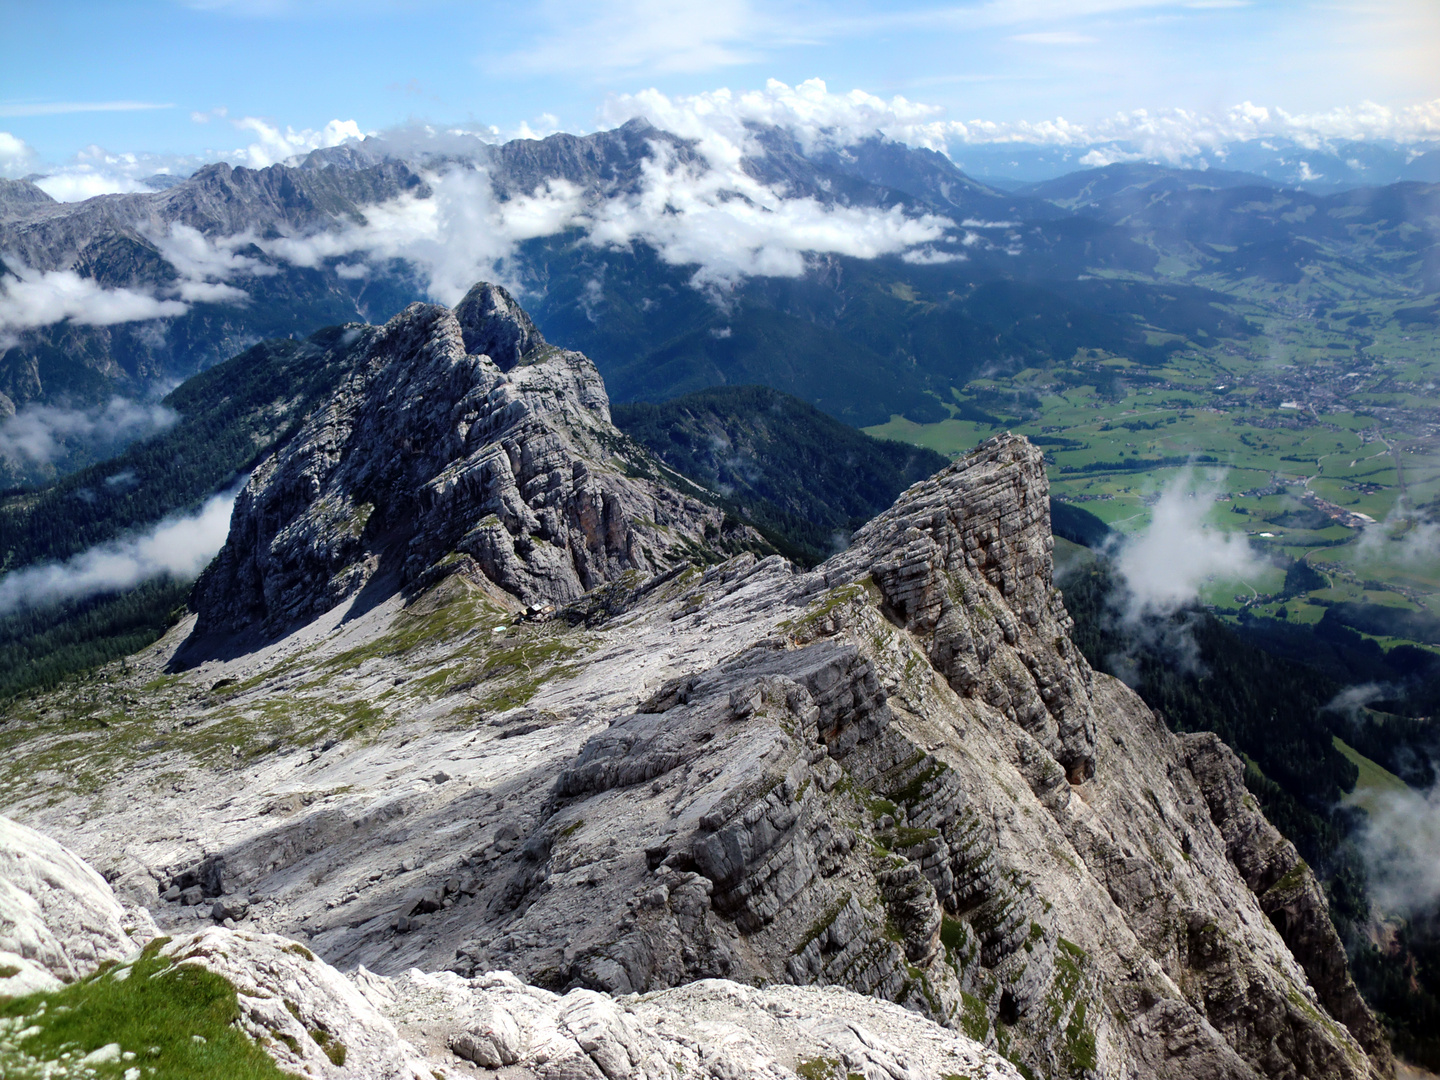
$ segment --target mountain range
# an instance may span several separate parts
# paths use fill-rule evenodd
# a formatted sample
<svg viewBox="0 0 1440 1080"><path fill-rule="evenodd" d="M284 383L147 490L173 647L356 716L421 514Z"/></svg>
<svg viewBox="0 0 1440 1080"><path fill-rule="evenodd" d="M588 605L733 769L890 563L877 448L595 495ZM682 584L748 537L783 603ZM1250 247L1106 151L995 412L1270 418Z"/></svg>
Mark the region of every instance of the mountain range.
<svg viewBox="0 0 1440 1080"><path fill-rule="evenodd" d="M1002 434L909 488L814 570L793 565L613 424L602 378L585 355L551 345L505 290L480 283L454 309L422 304L332 340L343 377L254 468L236 503L226 545L193 591L191 612L145 652L7 708L0 796L7 813L71 849L6 824L7 857L69 867L28 927L57 905L97 910L88 961L120 960L141 989L177 964L220 977L252 1045L311 1076L404 1075L386 1054L411 1053L367 1009L405 1013L437 1076L454 1075L462 1060L523 1066L529 1075L624 1076L679 1076L652 1017L643 1031L605 1005L703 980L693 992L750 1002L748 986L822 984L898 1003L934 1024L885 1049L902 1076L999 1075L1045 1076L1385 1077L1393 1068L1382 1030L1356 990L1317 879L1246 793L1243 763L1213 734L1175 734L1122 682L1093 670L1071 640L1072 623L1053 577L1048 485L1041 453L1022 438ZM776 1054L774 1076L837 1077L873 1065L857 1050L830 1057L820 1031ZM578 1050L542 1050L537 1019L492 1021L501 988L557 1009ZM10 1044L54 1048L15 1062L39 1068L67 1043L30 997ZM49 970L90 980L79 948L56 944L52 961L3 968L57 995ZM119 1076L132 1049L92 1028L75 1047ZM825 1013L878 1053L853 994ZM795 996L775 999L806 1030L817 1007ZM296 987L283 1009L263 1006L276 983ZM328 967L277 977L291 957ZM333 1000L366 998L343 1024ZM425 1006L425 985L457 999ZM119 988L111 1014L139 1007Z"/></svg>
<svg viewBox="0 0 1440 1080"><path fill-rule="evenodd" d="M1318 196L1244 174L1119 164L1005 192L969 178L942 155L873 137L849 145L807 144L786 129L752 129L739 161L711 161L704 147L636 121L610 131L470 148L463 157L370 141L314 152L302 162L257 171L214 164L162 191L56 204L26 180L0 187L0 276L9 291L0 391L16 409L31 402L83 406L181 379L262 339L307 334L327 324L384 318L430 293L458 301L467 267L505 270L546 332L593 355L618 401L658 400L717 384L761 383L795 394L851 424L881 424L897 413L922 422L943 418L954 388L985 372L1067 364L1087 350L1154 363L1180 349L1258 332L1246 307L1258 289L1293 307L1338 300L1358 276L1371 296L1412 297L1437 290L1436 187L1416 182Z"/></svg>
<svg viewBox="0 0 1440 1080"><path fill-rule="evenodd" d="M1415 178L1361 189L1262 176L1240 157L1186 170L1127 162L1005 184L929 150L757 126L718 144L633 121L612 131L501 144L363 140L259 171L216 164L147 192L60 205L27 180L0 187L0 673L1 809L67 843L214 970L249 947L204 935L278 931L273 950L312 949L385 1001L442 1076L479 1029L453 1011L499 1009L486 969L509 968L506 994L625 994L715 978L726 1001L740 983L836 983L927 1016L911 1035L1007 1076L1387 1075L1390 1050L1436 1063L1435 920L1420 906L1402 926L1367 887L1360 800L1433 782L1435 666L1427 543L1440 498L1431 329L1440 317L1440 206L1428 159L1356 162ZM1227 519L1270 563L1249 593L1137 624L1107 550L1177 470L1230 464ZM399 975L410 963L438 973L452 1001L438 1041L414 1019L434 985ZM840 1076L847 1061L782 1042L783 1076ZM330 1075L330 1051L280 1040L311 1075ZM606 1038L668 1039L605 1013ZM813 1002L767 997L819 1032ZM551 1012L517 1027L551 1040ZM274 1044L286 1018L245 1030ZM863 1027L864 996L836 1007ZM1331 707L1372 682L1362 705Z"/></svg>

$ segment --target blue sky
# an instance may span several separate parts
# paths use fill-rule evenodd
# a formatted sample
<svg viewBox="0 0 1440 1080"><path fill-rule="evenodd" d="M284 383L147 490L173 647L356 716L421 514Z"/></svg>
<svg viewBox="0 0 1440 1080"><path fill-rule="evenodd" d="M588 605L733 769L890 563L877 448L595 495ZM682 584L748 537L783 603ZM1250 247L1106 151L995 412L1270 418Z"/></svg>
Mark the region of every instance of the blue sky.
<svg viewBox="0 0 1440 1080"><path fill-rule="evenodd" d="M943 3L752 3L742 0L501 3L452 3L439 0L209 0L108 3L0 0L0 127L32 166L63 164L92 144L110 151L222 156L259 138L255 119L279 129L317 130L338 119L369 132L410 121L495 126L503 132L591 129L615 114L615 97L654 88L673 97L728 87L741 91L820 77L834 93L855 89L932 105L947 120L1033 123L1061 118L1084 125L1138 109L1217 115L1246 101L1298 115L1360 109L1365 102L1440 118L1440 2L1429 0L955 0Z"/></svg>

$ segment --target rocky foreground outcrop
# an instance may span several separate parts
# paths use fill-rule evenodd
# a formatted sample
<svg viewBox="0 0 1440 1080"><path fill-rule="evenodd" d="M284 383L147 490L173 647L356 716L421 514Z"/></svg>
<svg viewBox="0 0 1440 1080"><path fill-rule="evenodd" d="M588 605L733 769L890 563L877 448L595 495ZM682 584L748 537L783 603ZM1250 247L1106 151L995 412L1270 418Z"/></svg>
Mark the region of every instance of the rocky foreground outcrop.
<svg viewBox="0 0 1440 1080"><path fill-rule="evenodd" d="M91 867L59 843L9 819L0 816L0 996L14 996L55 989L95 969L103 961L116 959L130 950L132 933L154 929L147 913L124 909L115 899L109 886Z"/></svg>
<svg viewBox="0 0 1440 1080"><path fill-rule="evenodd" d="M985 1044L1038 1077L1375 1077L1393 1069L1382 1035L1355 991L1314 877L1245 794L1236 757L1214 738L1174 735L1124 684L1091 670L1068 637L1070 623L1052 575L1047 486L1041 454L1021 437L999 436L906 493L824 566L801 572L782 559L701 551L708 507L626 470L610 447L602 387L581 358L542 347L501 293L480 291L486 317L416 307L356 345L368 359L347 389L251 480L224 551L198 590L201 630L303 624L251 651L178 668L172 661L190 626L85 686L52 694L29 713L28 772L0 777L0 800L89 856L126 899L143 900L171 933L221 924L300 937L327 962L398 978L418 967L442 989L499 969L555 992L696 994L713 977L756 986L837 986L899 1005ZM549 622L516 621L514 607L535 597L559 606ZM469 327L504 325L485 342L510 368L476 353Z"/></svg>
<svg viewBox="0 0 1440 1080"><path fill-rule="evenodd" d="M313 1080L340 1076L360 1080L443 1080L479 1066L518 1080L529 1077L617 1080L627 1077L791 1080L844 1073L880 1077L1019 1080L1015 1069L998 1055L907 1010L838 989L779 987L759 990L716 979L641 998L619 999L582 989L561 996L527 985L505 971L472 979L413 971L391 979L360 968L348 978L293 939L215 926L173 938L157 938L152 924L124 908L96 872L54 840L0 817L0 960L15 960L27 972L0 982L0 1000L87 979L107 983L110 1016L125 1015L129 979L164 978L175 969L201 968L225 978L237 1001L235 1025L271 1055L284 1073ZM0 1022L0 1076L94 1076L99 1071L138 1076L157 1055L172 1071L161 1047L105 1042L112 1032L102 1021L82 1028L85 1041L48 1055L42 1050L48 1010L38 1000L28 1015ZM54 1014L72 1007L59 1000Z"/></svg>

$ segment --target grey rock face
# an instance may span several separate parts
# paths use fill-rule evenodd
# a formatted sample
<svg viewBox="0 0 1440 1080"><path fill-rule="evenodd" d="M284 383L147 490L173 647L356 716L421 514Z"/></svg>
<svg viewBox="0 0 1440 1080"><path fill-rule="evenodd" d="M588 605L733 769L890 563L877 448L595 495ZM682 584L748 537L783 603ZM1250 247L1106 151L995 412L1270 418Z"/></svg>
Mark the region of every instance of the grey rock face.
<svg viewBox="0 0 1440 1080"><path fill-rule="evenodd" d="M163 726L172 744L144 766L191 777L163 799L128 797L137 783L126 769L92 781L83 830L65 802L16 806L112 867L117 885L155 904L155 883L223 854L226 882L250 896L249 926L304 936L322 958L391 975L421 966L464 983L503 968L551 990L651 994L705 979L837 986L899 1004L989 1045L1038 1076L1371 1078L1386 1075L1391 1062L1325 928L1324 900L1289 848L1247 803L1235 758L1216 741L1174 736L1124 684L1090 670L1068 637L1070 622L1051 576L1047 483L1039 450L1002 435L908 492L815 572L745 553L704 569L665 562L704 538L703 514L661 484L625 475L606 421L603 389L584 358L532 343L509 372L466 350L461 318L419 305L359 342L366 360L337 399L256 474L237 508L230 545L200 587L201 623L209 629L312 619L261 650L157 680L184 635L175 633L116 677L134 718L94 736L97 751ZM515 598L562 603L548 624L514 624ZM504 1057L501 1044L456 1036L455 1046L474 1060ZM175 931L206 912L169 904L156 915ZM505 311L506 296L476 297L475 310ZM488 340L526 341L523 327ZM61 691L38 711L64 709Z"/></svg>
<svg viewBox="0 0 1440 1080"><path fill-rule="evenodd" d="M464 1063L506 1070L505 1077L592 1080L671 1080L683 1076L720 1080L759 1077L781 1080L858 1074L931 1080L1018 1080L1015 1069L991 1050L904 1009L836 989L778 987L760 990L715 980L641 1000L622 1001L582 988L562 997L524 984L507 972L490 972L472 980L415 971L390 979L360 968L348 978L298 942L275 935L210 927L152 943L152 952L178 966L204 969L223 977L236 992L235 1026L269 1053L283 1072L313 1080L346 1077L362 1080L454 1080ZM123 910L100 875L61 845L7 819L0 819L0 914L11 940L65 944L61 951L13 957L34 970L29 984L22 973L5 977L0 993L59 989L59 981L40 965L67 979L91 975L102 960L111 994L124 995L150 933L131 939L122 931ZM79 1056L56 1049L29 1054L32 1015L0 1025L0 1069L27 1076L65 1074ZM145 1047L111 1043L82 1058L79 1066L136 1060ZM30 911L11 907L11 897L29 901Z"/></svg>
<svg viewBox="0 0 1440 1080"><path fill-rule="evenodd" d="M218 163L161 192L106 195L77 203L57 203L27 181L0 182L0 279L27 267L34 271L71 270L107 289L127 288L171 299L180 295L177 270L162 251L163 240L176 225L195 229L205 238L303 236L364 222L366 209L403 196L425 197L430 191L419 174L403 164L387 162L360 170L304 170L279 165L256 171ZM50 399L73 405L103 401L113 392L140 394L164 382L187 378L203 368L244 351L263 336L276 335L275 311L284 310L307 332L354 318L373 301L331 270L304 270L264 254L256 245L241 241L237 250L255 272L240 272L232 282L251 296L250 304L196 303L183 316L91 327L69 320L8 336L0 351L0 391L19 404ZM412 282L394 276L369 294L386 315L417 292Z"/></svg>
<svg viewBox="0 0 1440 1080"><path fill-rule="evenodd" d="M231 633L255 624L272 631L315 616L352 596L374 579L405 587L459 568L528 605L561 604L633 570L648 575L671 565L680 549L698 550L720 531L721 513L660 484L625 474L653 465L611 425L603 382L586 357L548 346L516 302L499 286L478 285L455 310L415 303L383 327L356 333L354 372L328 406L310 417L294 439L258 467L236 504L228 543L196 588L197 634Z"/></svg>
<svg viewBox="0 0 1440 1080"><path fill-rule="evenodd" d="M1230 857L1300 963L1330 1014L1345 1025L1383 1069L1393 1068L1385 1036L1360 995L1349 970L1345 951L1330 919L1323 888L1293 846L1264 817L1245 787L1243 764L1210 732L1182 736L1188 768L1200 781L1213 819L1225 838Z"/></svg>
<svg viewBox="0 0 1440 1080"><path fill-rule="evenodd" d="M0 817L0 970L0 996L20 996L32 992L56 989L90 973L100 962L118 960L154 935L154 925L142 911L139 918L118 903L107 883L92 868L58 842L8 818Z"/></svg>
<svg viewBox="0 0 1440 1080"><path fill-rule="evenodd" d="M25 181L10 182L0 195L5 210L0 246L35 270L68 269L88 249L127 236L154 250L139 234L165 232L173 222L193 227L208 237L227 237L251 232L308 232L334 225L336 220L363 218L363 208L408 193L427 191L421 178L402 163L383 163L361 170L300 170L280 165L255 170L219 163L204 167L186 181L163 192L102 196L77 204L57 203ZM108 284L144 284L129 277Z"/></svg>
<svg viewBox="0 0 1440 1080"><path fill-rule="evenodd" d="M0 178L0 222L14 216L23 216L36 208L52 204L54 200L41 189L28 180L12 180Z"/></svg>
<svg viewBox="0 0 1440 1080"><path fill-rule="evenodd" d="M1093 673L1068 638L1072 623L1053 584L1047 486L1042 461L1027 442L994 438L969 456L964 470L949 470L909 490L895 506L856 533L850 550L829 564L827 582L859 577L868 571L884 595L885 602L924 645L930 662L958 694L984 701L1020 726L1063 766L1070 782L1084 781L1094 770L1095 716L1089 699ZM997 591L1002 602L994 603L990 591ZM977 578L991 588L975 589Z"/></svg>
<svg viewBox="0 0 1440 1080"><path fill-rule="evenodd" d="M481 283L473 287L456 307L455 314L460 326L466 353L470 355L486 355L503 371L508 372L546 346L545 340L528 315L502 287Z"/></svg>

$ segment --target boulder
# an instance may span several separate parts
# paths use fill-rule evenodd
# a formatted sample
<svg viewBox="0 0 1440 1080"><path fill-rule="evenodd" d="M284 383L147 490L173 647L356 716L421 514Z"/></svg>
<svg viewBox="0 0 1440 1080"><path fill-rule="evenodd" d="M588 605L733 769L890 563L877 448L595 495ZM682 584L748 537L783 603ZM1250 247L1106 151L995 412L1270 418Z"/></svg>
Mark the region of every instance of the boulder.
<svg viewBox="0 0 1440 1080"><path fill-rule="evenodd" d="M9 996L57 987L89 973L102 962L123 957L149 940L155 932L147 917L139 921L117 901L109 885L89 865L53 839L5 817L0 817L0 969L12 973L0 976L0 995Z"/></svg>

